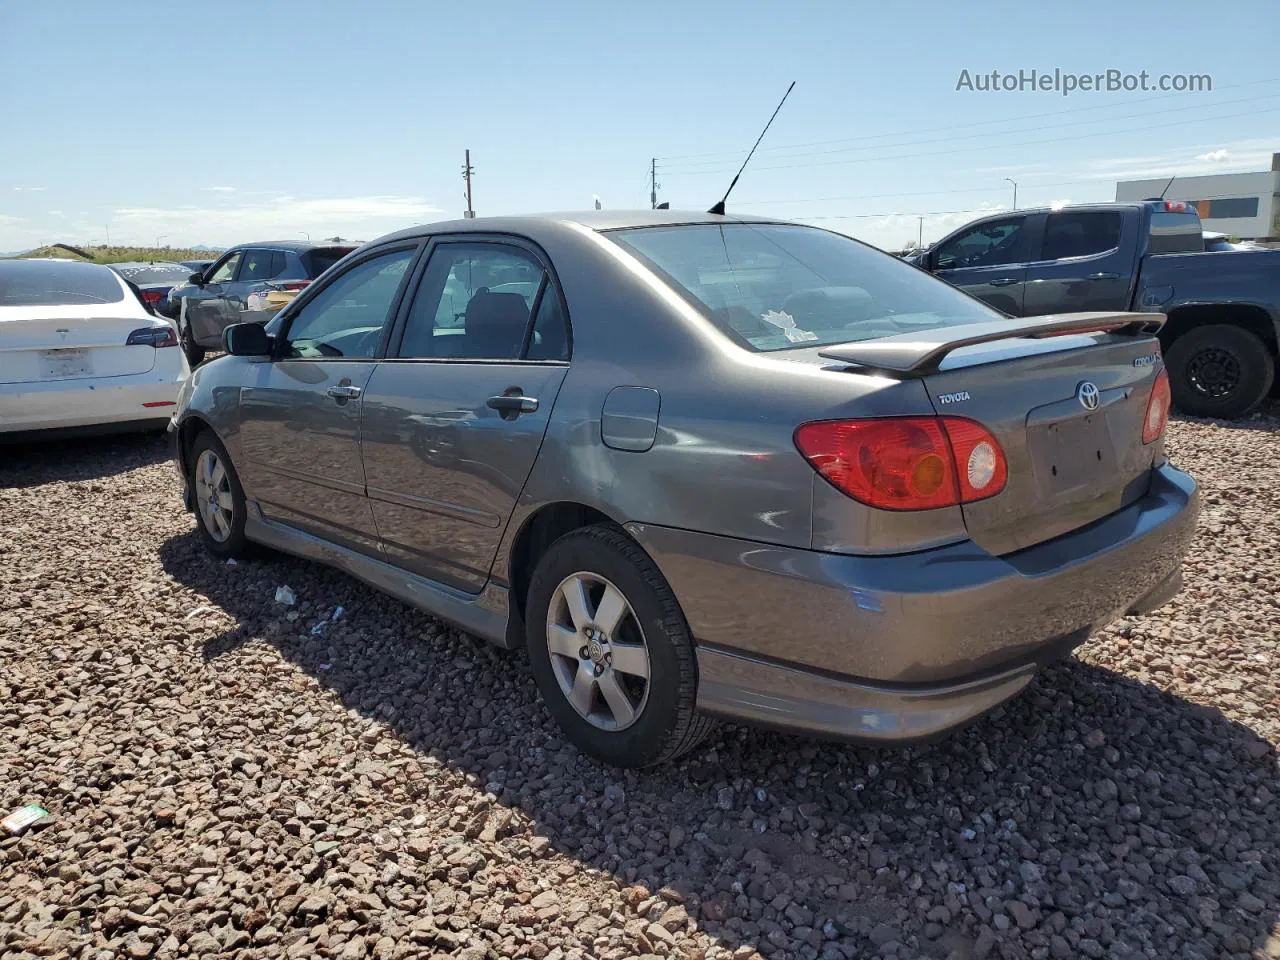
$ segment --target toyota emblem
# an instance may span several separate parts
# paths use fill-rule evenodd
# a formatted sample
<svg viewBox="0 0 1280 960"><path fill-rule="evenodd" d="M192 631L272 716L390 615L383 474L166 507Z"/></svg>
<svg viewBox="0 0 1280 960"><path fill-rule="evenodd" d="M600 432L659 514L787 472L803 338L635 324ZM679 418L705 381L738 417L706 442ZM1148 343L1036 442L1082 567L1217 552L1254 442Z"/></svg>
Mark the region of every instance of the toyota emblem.
<svg viewBox="0 0 1280 960"><path fill-rule="evenodd" d="M1078 386L1076 396L1082 407L1088 410L1094 410L1099 406L1100 394L1098 387L1093 383L1089 381L1083 381Z"/></svg>

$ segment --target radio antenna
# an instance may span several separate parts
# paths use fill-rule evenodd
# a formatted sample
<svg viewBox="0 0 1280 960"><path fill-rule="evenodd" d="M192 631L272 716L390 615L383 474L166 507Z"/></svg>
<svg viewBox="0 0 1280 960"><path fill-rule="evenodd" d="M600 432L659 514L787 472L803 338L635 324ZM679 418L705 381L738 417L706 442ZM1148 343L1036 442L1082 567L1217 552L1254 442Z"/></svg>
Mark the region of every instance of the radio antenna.
<svg viewBox="0 0 1280 960"><path fill-rule="evenodd" d="M734 177L722 199L710 208L708 212L717 215L723 215L725 211L725 202L736 185L741 174L750 160L759 144L795 85L795 81L792 81L786 92L763 129L760 135L748 154L742 166Z"/></svg>

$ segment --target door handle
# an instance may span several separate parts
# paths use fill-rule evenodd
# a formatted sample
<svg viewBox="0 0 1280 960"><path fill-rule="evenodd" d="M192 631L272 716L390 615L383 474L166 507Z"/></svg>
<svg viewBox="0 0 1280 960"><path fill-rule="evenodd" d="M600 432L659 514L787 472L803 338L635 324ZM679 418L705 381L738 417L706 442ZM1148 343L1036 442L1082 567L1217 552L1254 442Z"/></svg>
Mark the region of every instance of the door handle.
<svg viewBox="0 0 1280 960"><path fill-rule="evenodd" d="M506 419L513 419L520 414L537 412L539 404L536 398L520 395L516 395L504 395L491 397L485 402L488 407L497 411Z"/></svg>
<svg viewBox="0 0 1280 960"><path fill-rule="evenodd" d="M991 286L1007 286L1019 282L1017 278L1000 278L989 281Z"/></svg>
<svg viewBox="0 0 1280 960"><path fill-rule="evenodd" d="M1111 280L1120 278L1120 274L1112 272L1099 272L1091 275L1086 279L1095 280Z"/></svg>
<svg viewBox="0 0 1280 960"><path fill-rule="evenodd" d="M340 401L359 398L362 393L362 388L354 385L342 383L330 386L326 390L328 396Z"/></svg>

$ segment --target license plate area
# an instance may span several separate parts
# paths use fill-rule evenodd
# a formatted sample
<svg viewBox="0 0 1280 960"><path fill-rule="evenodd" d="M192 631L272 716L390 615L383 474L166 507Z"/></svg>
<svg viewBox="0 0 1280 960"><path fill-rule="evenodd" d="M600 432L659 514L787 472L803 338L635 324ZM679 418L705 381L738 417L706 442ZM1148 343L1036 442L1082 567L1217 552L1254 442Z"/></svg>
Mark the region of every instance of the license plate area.
<svg viewBox="0 0 1280 960"><path fill-rule="evenodd" d="M1042 487L1048 494L1057 494L1095 483L1099 480L1113 478L1117 472L1116 456L1106 413L1099 412L1050 424L1041 428L1036 459L1037 473Z"/></svg>
<svg viewBox="0 0 1280 960"><path fill-rule="evenodd" d="M89 349L68 348L40 351L41 375L46 379L63 379L93 376L92 360Z"/></svg>

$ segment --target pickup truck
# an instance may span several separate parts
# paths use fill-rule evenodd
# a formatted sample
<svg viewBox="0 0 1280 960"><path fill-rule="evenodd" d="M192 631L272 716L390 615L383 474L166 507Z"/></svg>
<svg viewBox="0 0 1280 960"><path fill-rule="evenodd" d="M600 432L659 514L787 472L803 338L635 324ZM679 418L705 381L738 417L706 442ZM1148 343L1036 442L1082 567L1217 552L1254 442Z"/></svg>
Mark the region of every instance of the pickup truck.
<svg viewBox="0 0 1280 960"><path fill-rule="evenodd" d="M1018 210L977 219L906 259L1014 318L1081 311L1129 311L1163 313L1169 318L1159 334L1175 406L1191 415L1231 419L1245 415L1266 399L1275 385L1280 326L1280 250L1252 249L1206 252L1201 223L1193 207L1174 201L1146 201Z"/></svg>

